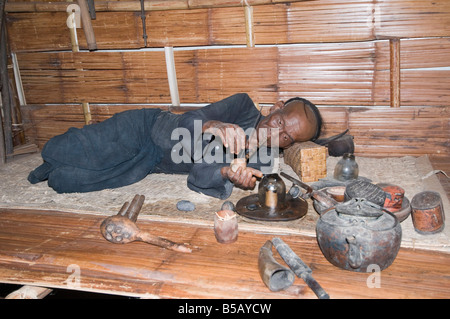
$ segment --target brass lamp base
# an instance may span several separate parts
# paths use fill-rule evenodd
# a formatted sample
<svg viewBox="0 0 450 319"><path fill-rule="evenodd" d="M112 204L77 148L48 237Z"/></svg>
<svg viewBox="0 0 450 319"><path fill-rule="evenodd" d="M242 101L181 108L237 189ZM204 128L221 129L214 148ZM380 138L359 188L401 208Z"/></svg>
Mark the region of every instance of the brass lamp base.
<svg viewBox="0 0 450 319"><path fill-rule="evenodd" d="M291 194L287 194L284 203L280 204L275 208L268 207L260 203L258 194L254 194L249 196L241 198L236 205L236 212L242 216L251 219L263 221L288 221L298 219L306 215L308 208L308 204L304 199L298 198L292 198Z"/></svg>

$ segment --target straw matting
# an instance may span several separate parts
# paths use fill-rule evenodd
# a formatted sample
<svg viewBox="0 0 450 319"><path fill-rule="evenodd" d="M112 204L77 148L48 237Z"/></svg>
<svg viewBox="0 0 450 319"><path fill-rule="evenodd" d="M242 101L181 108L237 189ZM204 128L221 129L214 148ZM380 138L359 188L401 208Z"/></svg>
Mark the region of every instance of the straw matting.
<svg viewBox="0 0 450 319"><path fill-rule="evenodd" d="M49 188L46 182L33 185L26 180L28 173L43 161L39 153L18 158L0 169L0 207L9 208L30 208L110 215L117 213L124 202L131 201L135 194L145 195L146 199L138 220L144 219L212 226L214 213L219 210L224 201L206 196L189 190L186 185L187 175L151 174L138 183L120 188L88 193L59 194ZM382 182L397 184L405 189L405 196L411 200L414 195L425 190L438 191L441 195L448 225L450 210L449 201L435 174L429 174L433 169L427 157L421 157L379 158L357 157L361 176L369 178L375 183ZM312 206L312 202L308 199L309 207L307 215L299 220L287 222L261 222L239 217L239 227L241 231L248 230L269 233L315 235L315 224L319 217ZM440 233L432 235L420 235L414 229L410 216L402 224L402 247L407 247L446 251L450 251L450 230L448 226ZM177 210L176 203L181 200L188 200L195 204L196 210L189 212ZM256 189L252 191L245 191L235 188L229 200L236 204L240 198L255 193ZM332 172L339 158L328 157L327 162L328 176L332 176ZM281 160L279 166L280 170L294 176L292 169ZM292 185L286 181L287 189Z"/></svg>

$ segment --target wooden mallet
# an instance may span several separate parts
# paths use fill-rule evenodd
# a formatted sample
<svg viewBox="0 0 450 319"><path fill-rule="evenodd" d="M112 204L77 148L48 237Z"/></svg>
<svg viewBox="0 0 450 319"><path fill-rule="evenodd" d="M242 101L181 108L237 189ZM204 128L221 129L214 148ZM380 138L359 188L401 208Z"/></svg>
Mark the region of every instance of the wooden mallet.
<svg viewBox="0 0 450 319"><path fill-rule="evenodd" d="M193 251L184 245L175 243L171 241L151 234L145 231L141 231L135 223L142 207L145 199L144 195L135 195L131 203L125 202L117 215L111 216L105 219L102 223L100 227L101 232L105 239L113 243L120 244L124 244L136 241L140 241L179 252L190 253Z"/></svg>

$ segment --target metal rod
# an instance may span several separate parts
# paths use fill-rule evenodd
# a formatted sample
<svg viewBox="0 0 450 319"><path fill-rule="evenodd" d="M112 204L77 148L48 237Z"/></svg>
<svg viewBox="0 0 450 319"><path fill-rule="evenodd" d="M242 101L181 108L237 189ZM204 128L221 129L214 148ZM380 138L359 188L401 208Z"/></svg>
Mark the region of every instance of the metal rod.
<svg viewBox="0 0 450 319"><path fill-rule="evenodd" d="M141 10L141 17L143 28L143 32L144 46L147 47L147 39L148 37L146 31L146 21L145 8L145 4L144 0L140 0Z"/></svg>
<svg viewBox="0 0 450 319"><path fill-rule="evenodd" d="M306 284L310 287L319 299L329 299L329 296L320 285L312 276L312 271L301 259L284 241L279 238L273 238L272 242L278 252L282 258L294 273L296 275L304 280Z"/></svg>

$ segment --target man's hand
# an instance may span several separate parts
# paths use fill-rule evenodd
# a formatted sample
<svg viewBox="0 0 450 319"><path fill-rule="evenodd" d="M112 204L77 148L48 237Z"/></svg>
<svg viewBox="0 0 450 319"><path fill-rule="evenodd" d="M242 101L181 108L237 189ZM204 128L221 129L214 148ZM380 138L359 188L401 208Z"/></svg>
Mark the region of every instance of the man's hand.
<svg viewBox="0 0 450 319"><path fill-rule="evenodd" d="M249 167L240 167L234 172L230 166L226 166L221 169L221 173L224 178L227 178L236 186L243 189L252 189L256 186L257 177L261 178L263 176L262 172L253 168Z"/></svg>
<svg viewBox="0 0 450 319"><path fill-rule="evenodd" d="M238 154L245 149L245 145L246 137L244 130L236 124L225 123L218 121L211 120L205 123L202 129L204 133L210 133L221 138L224 146L229 149L232 154Z"/></svg>

